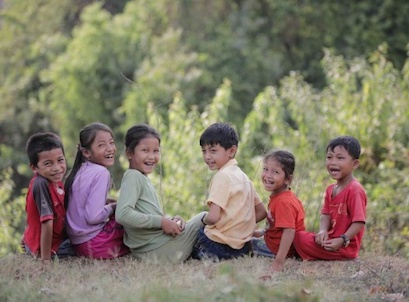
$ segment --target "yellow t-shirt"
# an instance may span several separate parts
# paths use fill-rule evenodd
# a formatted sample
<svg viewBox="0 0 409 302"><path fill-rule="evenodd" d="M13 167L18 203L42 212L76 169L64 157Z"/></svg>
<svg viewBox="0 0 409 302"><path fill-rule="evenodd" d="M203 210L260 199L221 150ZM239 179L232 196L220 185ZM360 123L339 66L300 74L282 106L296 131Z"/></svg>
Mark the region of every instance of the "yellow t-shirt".
<svg viewBox="0 0 409 302"><path fill-rule="evenodd" d="M261 200L248 176L238 167L236 159L231 159L214 175L209 185L207 203L210 207L211 202L217 205L221 208L221 219L214 225L207 225L205 228L205 233L208 238L219 243L226 244L235 249L240 249L251 239L256 226L255 206L261 202Z"/></svg>

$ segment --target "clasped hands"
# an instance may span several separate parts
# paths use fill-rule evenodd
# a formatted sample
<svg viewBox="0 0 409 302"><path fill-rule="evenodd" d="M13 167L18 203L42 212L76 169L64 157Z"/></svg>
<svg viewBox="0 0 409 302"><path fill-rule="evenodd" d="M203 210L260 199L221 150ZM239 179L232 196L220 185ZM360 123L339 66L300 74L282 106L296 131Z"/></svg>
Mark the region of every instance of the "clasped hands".
<svg viewBox="0 0 409 302"><path fill-rule="evenodd" d="M336 251L343 246L343 239L341 238L334 238L330 239L327 231L322 230L315 234L315 243L318 245L322 246L325 250L332 251Z"/></svg>
<svg viewBox="0 0 409 302"><path fill-rule="evenodd" d="M179 235L185 228L186 222L179 216L177 215L171 218L163 217L162 217L161 221L161 225L163 232L173 237L175 237Z"/></svg>

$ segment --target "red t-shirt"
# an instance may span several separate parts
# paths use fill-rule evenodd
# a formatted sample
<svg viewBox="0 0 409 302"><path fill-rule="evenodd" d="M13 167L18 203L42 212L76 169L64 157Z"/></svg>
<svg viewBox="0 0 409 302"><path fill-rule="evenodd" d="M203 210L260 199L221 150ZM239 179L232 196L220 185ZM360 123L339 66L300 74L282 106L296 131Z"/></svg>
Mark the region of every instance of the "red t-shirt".
<svg viewBox="0 0 409 302"><path fill-rule="evenodd" d="M277 254L279 247L283 231L283 229L293 229L296 231L301 231L305 230L305 225L304 221L305 217L305 212L301 202L292 191L289 190L278 193L280 194L270 196L270 200L268 206L268 211L270 212L272 219L267 218L269 226L266 231L264 238L267 246L273 254ZM295 251L292 245L287 256L288 258L294 255Z"/></svg>
<svg viewBox="0 0 409 302"><path fill-rule="evenodd" d="M30 182L26 198L26 203L27 225L24 234L24 241L34 255L40 255L41 223L49 220L53 220L53 234L51 250L52 255L57 251L63 240L63 236L65 220L64 195L63 183L61 182L55 184L43 177L35 175Z"/></svg>
<svg viewBox="0 0 409 302"><path fill-rule="evenodd" d="M354 179L336 196L333 199L332 194L335 184L328 186L326 190L324 203L321 214L330 215L331 221L329 232L329 238L338 238L347 231L353 222L361 222L365 223L366 219L366 213L367 197L364 189L358 181ZM350 244L345 248L339 250L342 254L344 256L348 258L356 258L359 252L364 231L364 227L354 238L350 238Z"/></svg>

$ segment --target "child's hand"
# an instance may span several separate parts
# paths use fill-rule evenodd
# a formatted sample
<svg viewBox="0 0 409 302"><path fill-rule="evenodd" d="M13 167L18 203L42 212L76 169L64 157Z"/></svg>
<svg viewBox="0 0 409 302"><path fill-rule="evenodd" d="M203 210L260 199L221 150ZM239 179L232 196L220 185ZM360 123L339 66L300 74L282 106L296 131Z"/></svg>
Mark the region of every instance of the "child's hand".
<svg viewBox="0 0 409 302"><path fill-rule="evenodd" d="M323 231L319 231L315 236L315 241L317 245L324 246L325 241L329 240L328 239L328 233L329 232L321 230Z"/></svg>
<svg viewBox="0 0 409 302"><path fill-rule="evenodd" d="M170 219L175 222L181 227L181 230L182 232L185 228L186 222L178 215L177 215L172 218Z"/></svg>
<svg viewBox="0 0 409 302"><path fill-rule="evenodd" d="M181 233L182 229L180 225L176 222L172 220L165 217L162 217L161 220L161 227L165 234L167 234L173 237L175 237Z"/></svg>
<svg viewBox="0 0 409 302"><path fill-rule="evenodd" d="M116 200L111 198L107 198L106 200L106 204L116 203L117 201Z"/></svg>
<svg viewBox="0 0 409 302"><path fill-rule="evenodd" d="M324 242L323 246L325 250L332 251L336 251L343 246L343 242L344 242L342 238L332 238L334 239L329 239Z"/></svg>
<svg viewBox="0 0 409 302"><path fill-rule="evenodd" d="M253 232L253 237L259 238L264 236L265 232L265 229L258 229Z"/></svg>
<svg viewBox="0 0 409 302"><path fill-rule="evenodd" d="M274 273L283 271L284 267L285 266L281 263L277 261L273 261L271 269L271 272Z"/></svg>
<svg viewBox="0 0 409 302"><path fill-rule="evenodd" d="M109 204L111 207L113 211L114 214L116 209L117 204L116 201L114 202L109 203Z"/></svg>

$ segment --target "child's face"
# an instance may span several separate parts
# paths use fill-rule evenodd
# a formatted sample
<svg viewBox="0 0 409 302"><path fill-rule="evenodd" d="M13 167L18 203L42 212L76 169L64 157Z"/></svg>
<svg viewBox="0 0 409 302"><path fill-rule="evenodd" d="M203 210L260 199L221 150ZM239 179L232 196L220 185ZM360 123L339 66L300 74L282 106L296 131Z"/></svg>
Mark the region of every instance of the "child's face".
<svg viewBox="0 0 409 302"><path fill-rule="evenodd" d="M37 166L31 166L33 172L37 174L42 176L52 182L56 183L62 181L64 176L66 172L66 162L65 157L63 152L61 148L57 148L49 151L43 151L38 154L39 160Z"/></svg>
<svg viewBox="0 0 409 302"><path fill-rule="evenodd" d="M111 133L104 131L98 131L92 144L90 150L84 150L83 155L90 161L97 164L107 167L109 167L113 165L115 161L115 157L116 149L115 143Z"/></svg>
<svg viewBox="0 0 409 302"><path fill-rule="evenodd" d="M262 182L266 191L276 194L286 189L290 183L290 180L286 176L281 164L274 158L271 157L264 161L263 166L263 170L261 176Z"/></svg>
<svg viewBox="0 0 409 302"><path fill-rule="evenodd" d="M359 160L353 159L344 147L340 146L336 146L333 150L328 150L326 157L326 164L327 170L331 177L339 182L346 180L352 175L353 170L359 166Z"/></svg>
<svg viewBox="0 0 409 302"><path fill-rule="evenodd" d="M138 170L145 175L152 173L154 169L160 160L160 143L158 139L154 137L149 137L142 139L134 149L133 152L127 152L127 156L130 164L130 168Z"/></svg>
<svg viewBox="0 0 409 302"><path fill-rule="evenodd" d="M202 152L203 158L210 170L218 170L226 164L230 159L234 158L237 148L236 146L233 146L227 149L223 148L220 144L215 144L217 145L206 145L202 147Z"/></svg>

